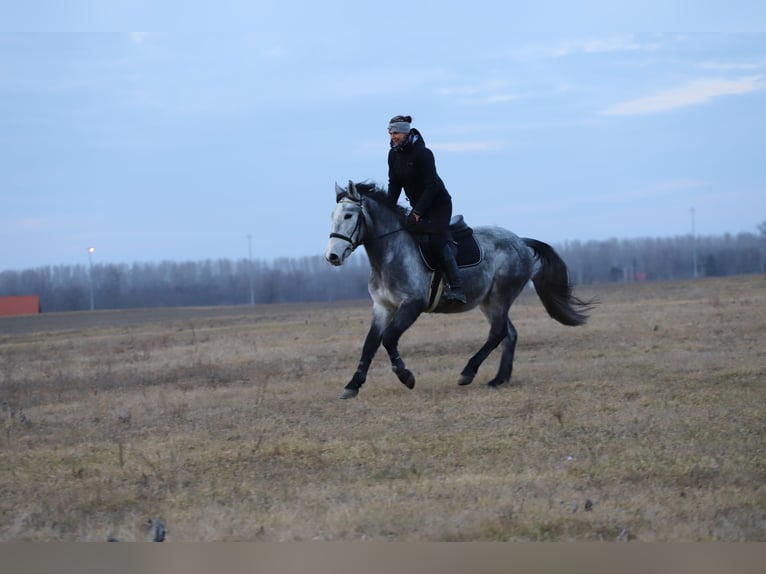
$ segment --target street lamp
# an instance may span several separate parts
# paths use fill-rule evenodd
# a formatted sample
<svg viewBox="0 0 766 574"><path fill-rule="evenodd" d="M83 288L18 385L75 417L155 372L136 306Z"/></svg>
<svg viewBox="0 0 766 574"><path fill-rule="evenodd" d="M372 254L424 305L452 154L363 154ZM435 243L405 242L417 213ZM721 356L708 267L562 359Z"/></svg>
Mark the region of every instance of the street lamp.
<svg viewBox="0 0 766 574"><path fill-rule="evenodd" d="M93 247L89 247L87 251L88 252L89 266L89 280L90 302L90 310L93 311L94 309L94 300L93 277L92 255L96 249Z"/></svg>

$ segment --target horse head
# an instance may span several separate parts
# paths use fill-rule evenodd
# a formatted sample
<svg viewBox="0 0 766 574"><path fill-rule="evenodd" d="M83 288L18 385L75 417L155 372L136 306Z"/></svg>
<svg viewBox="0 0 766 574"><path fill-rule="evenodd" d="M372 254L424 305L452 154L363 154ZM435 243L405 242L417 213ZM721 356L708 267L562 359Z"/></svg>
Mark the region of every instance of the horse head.
<svg viewBox="0 0 766 574"><path fill-rule="evenodd" d="M332 229L325 253L326 261L335 266L341 266L345 260L362 242L362 236L364 224L364 216L361 203L361 195L353 182L349 180L348 189L342 188L335 182L336 200L336 206L332 214Z"/></svg>

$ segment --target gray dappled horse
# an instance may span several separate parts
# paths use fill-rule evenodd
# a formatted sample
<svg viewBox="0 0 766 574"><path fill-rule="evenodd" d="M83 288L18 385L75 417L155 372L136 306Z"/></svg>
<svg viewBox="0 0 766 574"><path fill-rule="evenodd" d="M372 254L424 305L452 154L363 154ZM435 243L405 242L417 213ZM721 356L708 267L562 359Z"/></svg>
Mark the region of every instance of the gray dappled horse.
<svg viewBox="0 0 766 574"><path fill-rule="evenodd" d="M339 267L358 246L365 245L371 269L368 287L373 303L373 315L358 367L339 398L346 399L355 397L365 380L374 355L382 343L388 353L393 372L408 389L415 386L415 376L406 368L397 348L400 337L423 312L451 313L466 311L479 306L491 326L486 343L470 359L461 373L458 384L467 385L472 382L481 364L498 345L502 344L502 354L497 374L488 384L494 388L510 381L518 333L507 315L512 304L531 278L538 295L549 315L564 325L577 326L585 323L590 304L575 297L569 283L567 267L551 246L533 239L522 238L500 227L478 227L472 230L482 256L473 265L460 270L468 303L464 305L440 300L430 301L432 273L422 258L416 238L406 230L406 209L388 201L385 191L371 184L350 182L346 190L336 184L336 206L332 214L332 230L325 254L327 262Z"/></svg>

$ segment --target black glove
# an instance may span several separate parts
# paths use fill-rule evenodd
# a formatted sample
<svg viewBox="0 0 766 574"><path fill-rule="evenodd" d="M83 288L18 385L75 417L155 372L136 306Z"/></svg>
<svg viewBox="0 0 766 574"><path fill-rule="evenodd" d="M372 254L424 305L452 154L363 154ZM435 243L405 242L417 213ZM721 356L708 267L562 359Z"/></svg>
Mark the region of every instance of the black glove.
<svg viewBox="0 0 766 574"><path fill-rule="evenodd" d="M413 210L408 214L406 222L408 227L412 227L416 225L418 222L418 218L422 221L422 217Z"/></svg>

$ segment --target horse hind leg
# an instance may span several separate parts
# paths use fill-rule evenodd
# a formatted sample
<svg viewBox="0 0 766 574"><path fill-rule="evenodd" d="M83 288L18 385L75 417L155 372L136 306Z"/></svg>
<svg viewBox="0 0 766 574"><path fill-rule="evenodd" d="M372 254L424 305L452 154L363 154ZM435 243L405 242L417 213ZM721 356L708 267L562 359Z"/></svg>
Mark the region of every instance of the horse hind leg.
<svg viewBox="0 0 766 574"><path fill-rule="evenodd" d="M517 340L517 332L510 319L507 319L507 333L502 342L502 353L499 367L496 376L488 382L488 386L495 388L509 382L511 378Z"/></svg>
<svg viewBox="0 0 766 574"><path fill-rule="evenodd" d="M508 337L508 330L507 309L496 314L491 319L488 310L482 309L490 321L490 331L487 340L477 353L472 356L462 371L458 384L461 385L468 385L472 383L481 365L491 353L496 348Z"/></svg>
<svg viewBox="0 0 766 574"><path fill-rule="evenodd" d="M470 384L479 367L489 354L502 343L502 353L499 368L494 378L487 384L494 388L509 382L511 377L517 341L517 332L509 317L511 305L523 290L526 283L529 278L529 271L522 267L512 271L510 280L496 282L486 303L480 308L490 324L490 332L487 340L483 347L471 358L461 374L460 385Z"/></svg>

